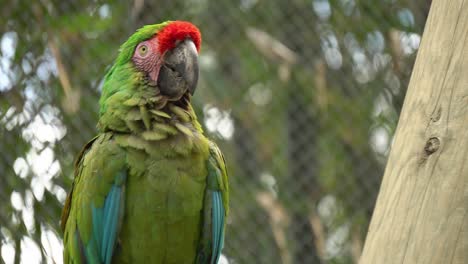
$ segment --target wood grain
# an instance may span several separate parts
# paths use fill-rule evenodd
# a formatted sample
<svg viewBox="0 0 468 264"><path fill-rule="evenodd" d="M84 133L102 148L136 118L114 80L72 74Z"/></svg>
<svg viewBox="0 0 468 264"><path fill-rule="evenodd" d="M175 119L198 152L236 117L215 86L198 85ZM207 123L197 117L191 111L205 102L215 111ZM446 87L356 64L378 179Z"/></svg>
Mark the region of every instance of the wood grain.
<svg viewBox="0 0 468 264"><path fill-rule="evenodd" d="M434 0L432 4L399 122L397 130L374 213L369 229L360 263L366 264L387 263L457 263L464 264L468 263L468 77L468 0Z"/></svg>

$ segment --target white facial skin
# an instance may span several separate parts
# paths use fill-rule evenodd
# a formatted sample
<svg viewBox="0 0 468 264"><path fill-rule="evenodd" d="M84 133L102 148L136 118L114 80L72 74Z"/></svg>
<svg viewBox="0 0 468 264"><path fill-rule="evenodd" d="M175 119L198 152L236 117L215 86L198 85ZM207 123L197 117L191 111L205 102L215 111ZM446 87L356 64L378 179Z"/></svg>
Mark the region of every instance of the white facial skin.
<svg viewBox="0 0 468 264"><path fill-rule="evenodd" d="M160 68L162 63L161 56L158 50L158 46L157 37L149 40L144 41L138 44L134 52L132 59L136 68L141 71L147 73L147 74L153 82L157 82L158 77Z"/></svg>

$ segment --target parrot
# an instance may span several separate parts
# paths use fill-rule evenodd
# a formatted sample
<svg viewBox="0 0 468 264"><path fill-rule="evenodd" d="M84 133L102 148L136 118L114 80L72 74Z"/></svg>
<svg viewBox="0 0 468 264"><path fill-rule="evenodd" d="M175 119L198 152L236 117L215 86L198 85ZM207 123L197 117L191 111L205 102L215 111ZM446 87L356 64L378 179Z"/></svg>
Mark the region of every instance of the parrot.
<svg viewBox="0 0 468 264"><path fill-rule="evenodd" d="M224 244L226 221L229 209L229 188L225 160L218 146L205 136L191 103L191 99L196 89L199 75L198 57L201 45L201 34L198 28L190 22L176 20L145 26L139 29L121 45L116 59L104 77L99 105L98 134L86 144L76 159L73 183L64 204L61 220L61 227L63 231L63 253L64 263L108 264L113 263L183 263L214 264L218 263Z"/></svg>

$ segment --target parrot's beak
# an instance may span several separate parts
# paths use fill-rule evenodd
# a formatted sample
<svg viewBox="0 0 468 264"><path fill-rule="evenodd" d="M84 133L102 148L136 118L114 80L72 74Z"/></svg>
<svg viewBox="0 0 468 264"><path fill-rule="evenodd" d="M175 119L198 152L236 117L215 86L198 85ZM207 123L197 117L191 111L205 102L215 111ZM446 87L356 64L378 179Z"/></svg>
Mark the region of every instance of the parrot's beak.
<svg viewBox="0 0 468 264"><path fill-rule="evenodd" d="M192 40L187 39L177 44L175 48L166 52L163 58L163 63L160 69L158 80L158 85L162 94L166 95L173 100L179 100L185 92L188 91L193 95L195 91L197 84L199 72L198 61L198 55L196 47Z"/></svg>

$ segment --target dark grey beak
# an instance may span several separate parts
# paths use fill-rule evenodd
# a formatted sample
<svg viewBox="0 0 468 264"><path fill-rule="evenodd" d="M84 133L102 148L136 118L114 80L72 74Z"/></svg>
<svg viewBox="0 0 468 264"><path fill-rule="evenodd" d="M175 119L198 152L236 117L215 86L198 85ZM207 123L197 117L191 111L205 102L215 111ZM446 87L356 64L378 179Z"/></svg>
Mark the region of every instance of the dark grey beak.
<svg viewBox="0 0 468 264"><path fill-rule="evenodd" d="M162 66L161 67L158 78L158 85L162 94L168 96L170 100L179 100L186 91L188 91L193 95L195 91L197 84L199 72L198 63L198 54L195 45L192 40L187 39L177 44L175 48L165 53Z"/></svg>

